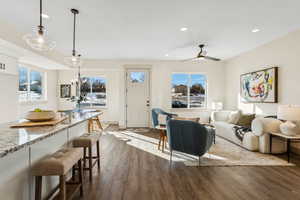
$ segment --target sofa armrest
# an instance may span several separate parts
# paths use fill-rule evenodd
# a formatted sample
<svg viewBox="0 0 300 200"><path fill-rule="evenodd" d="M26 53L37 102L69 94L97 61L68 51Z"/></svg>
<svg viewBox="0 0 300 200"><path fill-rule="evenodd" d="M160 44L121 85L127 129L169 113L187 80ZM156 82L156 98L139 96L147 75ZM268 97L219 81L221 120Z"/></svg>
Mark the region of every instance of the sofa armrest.
<svg viewBox="0 0 300 200"><path fill-rule="evenodd" d="M265 134L263 133L276 132L280 132L280 124L282 123L280 120L272 118L255 118L252 122L251 126L252 132L257 136L261 136Z"/></svg>

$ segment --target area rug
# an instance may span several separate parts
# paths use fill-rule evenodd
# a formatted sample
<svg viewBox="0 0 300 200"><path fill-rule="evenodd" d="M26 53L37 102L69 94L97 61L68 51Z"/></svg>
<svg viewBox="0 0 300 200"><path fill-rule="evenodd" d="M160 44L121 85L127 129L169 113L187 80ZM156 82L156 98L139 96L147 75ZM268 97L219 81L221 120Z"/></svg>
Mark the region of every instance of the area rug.
<svg viewBox="0 0 300 200"><path fill-rule="evenodd" d="M214 143L209 152L202 156L199 163L198 157L178 152L173 151L172 162L181 162L188 166L201 166L199 167L206 166L295 166L295 164L286 162L285 158L280 158L276 156L272 155L253 152L246 150L217 136L215 145ZM154 135L159 133L149 134L150 129L128 129L126 130L122 130L114 131L106 130L103 134L112 135L118 139L125 142L129 145L164 159L169 160L170 158L170 153L167 147L164 152L158 149L158 139L155 137L151 137L148 135ZM144 133L148 132L148 134Z"/></svg>

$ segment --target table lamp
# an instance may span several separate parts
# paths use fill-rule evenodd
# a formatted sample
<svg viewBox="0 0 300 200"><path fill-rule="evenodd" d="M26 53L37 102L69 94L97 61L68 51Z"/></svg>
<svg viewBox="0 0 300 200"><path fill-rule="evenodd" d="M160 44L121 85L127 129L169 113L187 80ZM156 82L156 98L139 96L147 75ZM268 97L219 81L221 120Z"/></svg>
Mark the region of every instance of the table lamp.
<svg viewBox="0 0 300 200"><path fill-rule="evenodd" d="M299 125L296 123L300 121L300 106L282 105L278 107L277 119L283 120L287 121L285 122L280 125L280 129L283 134L292 136L300 133Z"/></svg>

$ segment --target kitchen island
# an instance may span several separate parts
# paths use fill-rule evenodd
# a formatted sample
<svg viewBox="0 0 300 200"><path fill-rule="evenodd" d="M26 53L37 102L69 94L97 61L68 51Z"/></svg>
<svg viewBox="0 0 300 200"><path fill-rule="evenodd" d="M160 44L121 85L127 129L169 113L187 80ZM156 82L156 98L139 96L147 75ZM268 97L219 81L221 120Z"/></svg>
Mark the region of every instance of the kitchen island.
<svg viewBox="0 0 300 200"><path fill-rule="evenodd" d="M87 121L91 118L102 114L99 112L83 111L85 110L69 113L67 119L60 123L54 126L35 127L27 128L10 128L15 122L0 124L0 199L11 200L30 200L34 199L34 178L30 173L30 167L39 160L49 154L51 154L63 147L70 146L70 142L74 138L79 136L87 132ZM46 177L43 181L43 196L47 195L58 183L58 177Z"/></svg>

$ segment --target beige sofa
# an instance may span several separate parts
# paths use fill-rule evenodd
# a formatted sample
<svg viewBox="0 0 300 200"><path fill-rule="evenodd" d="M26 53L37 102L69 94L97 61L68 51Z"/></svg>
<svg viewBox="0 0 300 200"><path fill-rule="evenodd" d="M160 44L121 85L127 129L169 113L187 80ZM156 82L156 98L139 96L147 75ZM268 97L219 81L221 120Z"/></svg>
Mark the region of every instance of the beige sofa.
<svg viewBox="0 0 300 200"><path fill-rule="evenodd" d="M265 118L261 116L257 116L253 121L251 126L252 132L247 132L244 136L243 141L241 141L236 137L235 132L233 128L235 125L228 122L230 115L232 111L217 111L212 113L212 123L216 129L216 135L228 140L247 149L251 151L258 151L262 153L270 153L269 143L270 141L269 132L280 132L279 126L282 122L279 120L271 118ZM282 153L286 152L286 142L276 138L272 139L272 153Z"/></svg>

